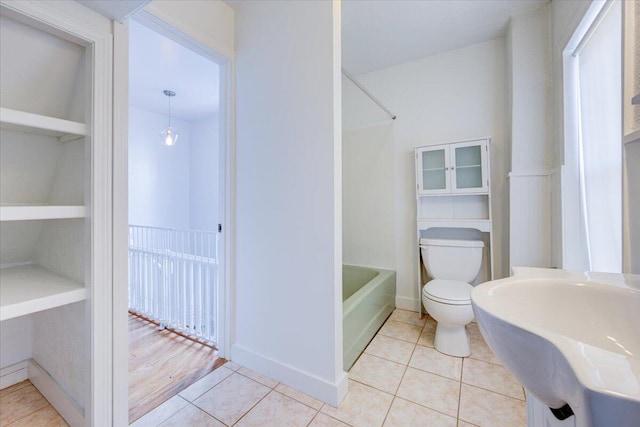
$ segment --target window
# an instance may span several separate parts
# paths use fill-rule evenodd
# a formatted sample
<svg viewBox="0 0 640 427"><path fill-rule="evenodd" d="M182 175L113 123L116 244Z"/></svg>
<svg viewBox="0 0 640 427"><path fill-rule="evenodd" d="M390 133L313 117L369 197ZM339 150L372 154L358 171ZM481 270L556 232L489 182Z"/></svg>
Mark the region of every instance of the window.
<svg viewBox="0 0 640 427"><path fill-rule="evenodd" d="M564 198L565 203L564 224L579 230L576 234L565 233L564 250L566 255L571 251L564 268L611 272L620 272L622 265L622 212L621 73L621 40L622 32L621 5L619 1L594 2L565 52L565 86L565 107L566 119L565 148L566 179L576 184L565 186L565 190L573 193Z"/></svg>

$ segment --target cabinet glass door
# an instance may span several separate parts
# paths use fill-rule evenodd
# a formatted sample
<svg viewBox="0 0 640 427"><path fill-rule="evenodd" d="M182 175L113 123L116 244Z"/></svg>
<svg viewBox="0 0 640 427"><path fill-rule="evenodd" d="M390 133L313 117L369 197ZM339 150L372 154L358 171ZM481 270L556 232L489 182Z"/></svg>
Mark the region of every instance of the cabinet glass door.
<svg viewBox="0 0 640 427"><path fill-rule="evenodd" d="M421 192L441 192L448 191L448 161L446 147L426 150L420 153L421 159Z"/></svg>
<svg viewBox="0 0 640 427"><path fill-rule="evenodd" d="M458 146L453 146L453 172L454 178L453 192L484 191L488 188L485 169L485 157L484 144L478 143L470 144L466 143Z"/></svg>

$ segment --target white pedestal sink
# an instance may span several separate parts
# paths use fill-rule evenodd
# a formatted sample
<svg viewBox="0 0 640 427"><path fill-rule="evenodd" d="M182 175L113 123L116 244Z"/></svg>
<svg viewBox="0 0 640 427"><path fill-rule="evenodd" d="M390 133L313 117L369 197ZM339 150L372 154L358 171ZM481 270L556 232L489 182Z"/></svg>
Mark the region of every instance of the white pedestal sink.
<svg viewBox="0 0 640 427"><path fill-rule="evenodd" d="M525 268L514 268L514 277L485 283L478 286L472 291L472 304L480 330L489 346L502 361L507 369L523 384L528 394L532 394L545 405L553 409L569 406L575 415L575 424L579 427L636 427L640 426L640 276L571 272L560 270Z"/></svg>

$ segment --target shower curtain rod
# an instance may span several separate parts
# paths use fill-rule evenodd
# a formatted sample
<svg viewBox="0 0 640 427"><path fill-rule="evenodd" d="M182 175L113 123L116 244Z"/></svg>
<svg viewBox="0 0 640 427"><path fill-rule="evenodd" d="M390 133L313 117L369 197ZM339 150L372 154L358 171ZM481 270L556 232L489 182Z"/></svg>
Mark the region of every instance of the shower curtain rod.
<svg viewBox="0 0 640 427"><path fill-rule="evenodd" d="M391 117L392 120L395 120L397 116L389 110L374 96L353 76L344 68L342 68L342 74L346 77L352 82L370 98L374 102Z"/></svg>

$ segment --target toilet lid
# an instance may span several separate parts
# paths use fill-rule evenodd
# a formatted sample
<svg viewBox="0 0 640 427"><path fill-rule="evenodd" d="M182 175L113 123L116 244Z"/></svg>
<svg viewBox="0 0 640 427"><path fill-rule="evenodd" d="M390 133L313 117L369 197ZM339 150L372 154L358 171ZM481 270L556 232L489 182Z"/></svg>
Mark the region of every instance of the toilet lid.
<svg viewBox="0 0 640 427"><path fill-rule="evenodd" d="M460 281L438 279L434 279L426 284L423 289L423 296L432 300L448 304L461 305L466 305L470 303L471 292L474 288L468 283Z"/></svg>

